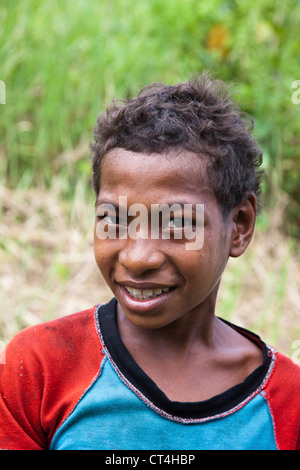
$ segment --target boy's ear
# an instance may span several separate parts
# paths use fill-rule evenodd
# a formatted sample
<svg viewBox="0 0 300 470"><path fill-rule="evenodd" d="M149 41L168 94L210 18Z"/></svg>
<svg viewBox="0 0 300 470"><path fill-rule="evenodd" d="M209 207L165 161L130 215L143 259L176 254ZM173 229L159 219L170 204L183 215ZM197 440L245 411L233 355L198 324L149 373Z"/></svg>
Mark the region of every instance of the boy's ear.
<svg viewBox="0 0 300 470"><path fill-rule="evenodd" d="M256 216L256 198L254 194L249 192L240 204L233 209L231 217L232 217L232 225L231 248L228 256L234 257L238 257L244 253L250 242L252 238L254 231Z"/></svg>

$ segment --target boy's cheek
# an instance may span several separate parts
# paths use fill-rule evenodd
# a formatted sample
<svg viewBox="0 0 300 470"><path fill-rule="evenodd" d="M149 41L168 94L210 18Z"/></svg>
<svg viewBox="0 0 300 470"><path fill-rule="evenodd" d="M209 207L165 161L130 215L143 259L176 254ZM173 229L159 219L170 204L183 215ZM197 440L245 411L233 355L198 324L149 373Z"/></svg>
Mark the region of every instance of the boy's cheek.
<svg viewBox="0 0 300 470"><path fill-rule="evenodd" d="M100 241L95 241L94 246L94 257L98 267L104 278L108 281L110 272L115 269L115 262L118 257L117 253L111 249L111 244L104 240L98 240Z"/></svg>
<svg viewBox="0 0 300 470"><path fill-rule="evenodd" d="M110 272L111 270L108 263L107 264L107 260L104 256L98 255L100 256L95 255L96 262L99 270L104 280L109 287L111 287L111 285L110 278L111 280Z"/></svg>
<svg viewBox="0 0 300 470"><path fill-rule="evenodd" d="M104 265L105 265L105 261L106 259L104 247L100 245L103 245L104 244L97 242L95 239L94 248L94 256L97 264L100 270L101 270Z"/></svg>

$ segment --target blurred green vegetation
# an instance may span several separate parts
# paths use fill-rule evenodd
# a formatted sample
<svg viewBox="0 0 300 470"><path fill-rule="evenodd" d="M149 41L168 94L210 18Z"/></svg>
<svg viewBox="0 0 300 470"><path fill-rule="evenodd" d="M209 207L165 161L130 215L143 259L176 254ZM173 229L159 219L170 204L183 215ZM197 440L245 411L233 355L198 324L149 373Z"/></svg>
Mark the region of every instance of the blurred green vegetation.
<svg viewBox="0 0 300 470"><path fill-rule="evenodd" d="M276 203L279 190L289 195L286 224L289 234L300 236L300 186L300 105L292 103L293 82L300 79L299 61L300 53L300 3L294 0L222 0L203 2L196 0L138 0L72 0L16 0L12 2L5 1L0 3L0 79L6 83L6 105L0 105L0 181L10 188L50 187L54 179L61 178L64 196L70 197L78 181L84 178L88 184L90 177L87 143L92 139L92 131L97 115L115 98L134 94L143 86L152 81L179 82L204 69L211 71L216 77L234 85L234 96L242 105L243 110L252 114L256 120L255 134L264 151L264 166L267 171L265 190L267 203ZM69 160L60 156L75 148L82 149Z"/></svg>

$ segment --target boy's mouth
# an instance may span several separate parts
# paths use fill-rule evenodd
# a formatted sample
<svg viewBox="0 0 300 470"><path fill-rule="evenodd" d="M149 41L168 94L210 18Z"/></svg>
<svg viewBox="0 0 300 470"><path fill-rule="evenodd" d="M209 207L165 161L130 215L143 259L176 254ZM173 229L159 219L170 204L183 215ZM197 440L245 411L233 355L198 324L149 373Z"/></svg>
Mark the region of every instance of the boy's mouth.
<svg viewBox="0 0 300 470"><path fill-rule="evenodd" d="M171 289L168 287L164 287L152 289L143 289L135 288L128 286L125 285L124 287L134 299L141 300L147 300L155 298L164 293L168 292Z"/></svg>
<svg viewBox="0 0 300 470"><path fill-rule="evenodd" d="M126 308L137 313L147 313L157 309L167 301L176 287L177 286L170 286L155 284L146 283L138 287L138 283L129 282L116 283L119 285L119 291L120 299Z"/></svg>

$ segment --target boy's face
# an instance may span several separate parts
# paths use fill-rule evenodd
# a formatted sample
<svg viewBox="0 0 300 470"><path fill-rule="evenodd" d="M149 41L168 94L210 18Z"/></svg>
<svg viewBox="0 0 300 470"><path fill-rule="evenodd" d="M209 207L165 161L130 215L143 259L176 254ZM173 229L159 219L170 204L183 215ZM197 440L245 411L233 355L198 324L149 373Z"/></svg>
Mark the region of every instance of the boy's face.
<svg viewBox="0 0 300 470"><path fill-rule="evenodd" d="M192 153L183 151L179 153L145 155L120 149L115 149L105 156L102 165L99 196L97 200L94 245L96 261L105 280L111 289L128 320L138 326L146 328L161 328L186 316L212 313L214 308L220 279L230 254L233 222L230 216L224 222L219 206L213 193L208 186L204 161ZM137 231L137 236L98 238L97 227L100 218L106 229L115 229L115 225L122 222L111 213L106 216L98 209L107 203L117 206L126 201L128 210L133 204L143 205L146 209L151 227L151 207L155 204L192 204L195 209L197 204L204 204L204 242L201 249L187 250L187 243L193 243L184 237L176 238L171 234L169 239L151 238L150 229L146 237L144 227ZM183 210L175 213L168 226L177 230L178 222L183 216ZM134 220L134 216L130 215L127 222ZM193 212L193 223L197 213ZM97 212L104 217L97 217Z"/></svg>

